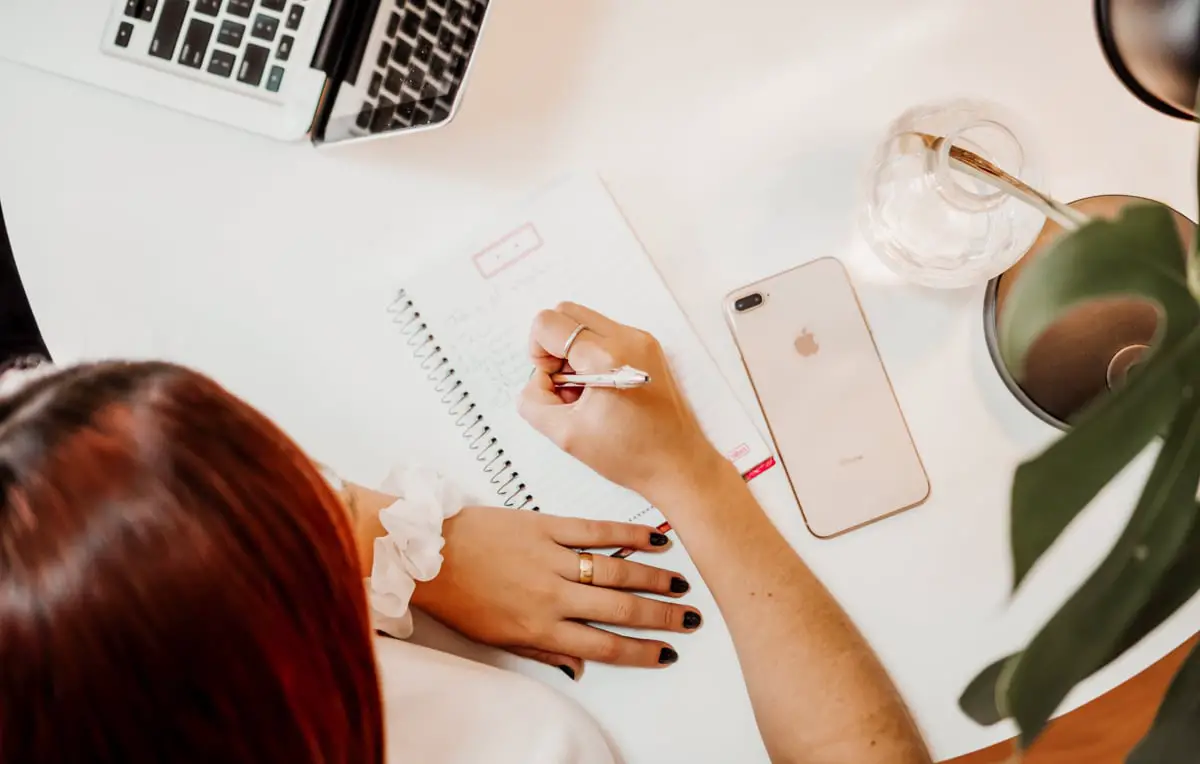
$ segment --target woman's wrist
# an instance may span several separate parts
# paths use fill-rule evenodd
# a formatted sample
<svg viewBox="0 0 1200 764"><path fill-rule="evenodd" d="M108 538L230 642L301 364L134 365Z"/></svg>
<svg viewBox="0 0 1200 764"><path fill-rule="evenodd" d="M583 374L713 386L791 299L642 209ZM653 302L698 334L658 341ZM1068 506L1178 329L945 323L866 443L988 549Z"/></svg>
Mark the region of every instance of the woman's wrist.
<svg viewBox="0 0 1200 764"><path fill-rule="evenodd" d="M412 606L418 609L426 610L429 603L440 598L444 599L445 593L439 593L436 584L438 577L427 580L414 579L414 589L410 602ZM442 536L446 543L442 549L443 560L442 565L442 572L449 565L453 564L447 554L450 539L454 533L456 526L455 521L458 515L444 519L442 526Z"/></svg>
<svg viewBox="0 0 1200 764"><path fill-rule="evenodd" d="M730 483L741 483L742 479L735 467L712 446L705 441L704 446L694 449L678 467L663 469L640 493L674 523L674 515L699 511L705 503L705 498L724 491Z"/></svg>

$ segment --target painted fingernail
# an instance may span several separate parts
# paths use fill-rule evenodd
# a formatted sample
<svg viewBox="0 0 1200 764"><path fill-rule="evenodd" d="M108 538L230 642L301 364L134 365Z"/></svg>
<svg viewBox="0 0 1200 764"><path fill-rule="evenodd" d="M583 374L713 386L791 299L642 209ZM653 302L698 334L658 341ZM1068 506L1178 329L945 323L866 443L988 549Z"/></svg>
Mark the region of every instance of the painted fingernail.
<svg viewBox="0 0 1200 764"><path fill-rule="evenodd" d="M657 532L651 532L650 537L650 542L652 546L658 547L667 545L669 542L669 538L664 534Z"/></svg>
<svg viewBox="0 0 1200 764"><path fill-rule="evenodd" d="M702 620L700 615L696 612L688 611L683 615L683 625L685 629L697 629L701 624Z"/></svg>
<svg viewBox="0 0 1200 764"><path fill-rule="evenodd" d="M680 577L672 577L670 587L670 591L673 593L682 594L688 592L690 589L690 584L684 579Z"/></svg>
<svg viewBox="0 0 1200 764"><path fill-rule="evenodd" d="M566 665L559 665L558 668L573 681L576 679L576 672L570 666Z"/></svg>
<svg viewBox="0 0 1200 764"><path fill-rule="evenodd" d="M677 661L679 656L675 650L669 647L663 647L660 651L658 662L661 664L671 664Z"/></svg>

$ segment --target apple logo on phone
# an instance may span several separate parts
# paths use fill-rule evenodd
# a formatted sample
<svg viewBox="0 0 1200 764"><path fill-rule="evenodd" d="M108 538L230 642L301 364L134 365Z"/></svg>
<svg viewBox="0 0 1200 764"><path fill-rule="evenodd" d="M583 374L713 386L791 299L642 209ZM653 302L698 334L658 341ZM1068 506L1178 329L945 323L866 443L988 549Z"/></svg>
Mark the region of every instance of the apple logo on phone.
<svg viewBox="0 0 1200 764"><path fill-rule="evenodd" d="M802 357L809 357L819 353L819 345L812 332L805 328L796 338L794 342L795 351Z"/></svg>

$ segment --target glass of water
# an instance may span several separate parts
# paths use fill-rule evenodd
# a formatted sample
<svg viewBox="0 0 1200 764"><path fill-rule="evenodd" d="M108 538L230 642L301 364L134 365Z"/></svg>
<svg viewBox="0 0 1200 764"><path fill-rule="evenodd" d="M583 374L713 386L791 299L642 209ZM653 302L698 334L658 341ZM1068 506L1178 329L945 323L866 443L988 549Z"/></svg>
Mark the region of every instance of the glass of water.
<svg viewBox="0 0 1200 764"><path fill-rule="evenodd" d="M1012 127L1015 119L996 104L962 99L911 108L892 123L875 154L866 179L861 227L864 237L884 263L907 280L930 287L955 288L985 282L1013 266L1030 247L1046 220L1040 212L956 167L950 155L952 146L969 151L1036 188L1041 182L1027 144Z"/></svg>

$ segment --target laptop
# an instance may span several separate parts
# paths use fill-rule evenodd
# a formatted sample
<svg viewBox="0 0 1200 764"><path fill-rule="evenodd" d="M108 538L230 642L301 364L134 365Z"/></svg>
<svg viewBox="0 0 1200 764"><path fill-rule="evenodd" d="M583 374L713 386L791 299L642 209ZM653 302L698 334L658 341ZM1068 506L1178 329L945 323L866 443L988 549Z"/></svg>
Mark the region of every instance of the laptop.
<svg viewBox="0 0 1200 764"><path fill-rule="evenodd" d="M488 13L488 0L0 0L0 57L283 141L310 139L319 145L434 128L448 123L456 113Z"/></svg>

